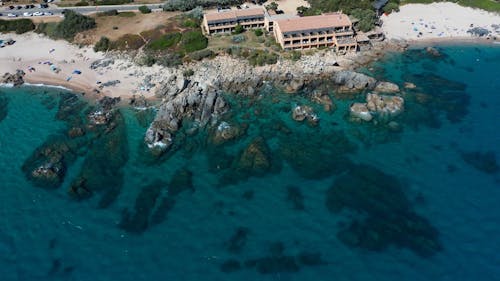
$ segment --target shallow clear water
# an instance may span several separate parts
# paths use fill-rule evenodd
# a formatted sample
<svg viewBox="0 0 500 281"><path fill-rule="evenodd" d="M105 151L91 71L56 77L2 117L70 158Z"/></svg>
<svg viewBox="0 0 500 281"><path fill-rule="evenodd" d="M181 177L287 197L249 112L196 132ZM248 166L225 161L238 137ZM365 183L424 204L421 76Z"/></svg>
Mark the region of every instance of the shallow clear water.
<svg viewBox="0 0 500 281"><path fill-rule="evenodd" d="M391 131L385 127L350 122L346 112L351 100L339 99L332 93L337 109L333 112L325 112L302 95L290 96L269 88L263 90L259 99L234 98L232 112L223 118L229 123L248 127L243 135L235 141L217 146L210 143L204 131L181 142L175 153L154 162L145 160L142 143L145 130L132 109L122 109L127 137L120 152L127 156L121 163L119 155L104 153L105 141L82 147L82 152L68 164L68 170L60 187L53 189L36 186L28 180L21 168L30 155L52 135L65 135L66 122L56 119L58 104L56 91L37 88L0 89L0 237L0 280L383 280L498 280L500 273L500 177L487 157L473 157L488 152L498 158L500 152L499 113L500 48L464 46L440 47L442 57L434 58L419 49L400 54L391 54L365 71L381 79L402 83L410 80L420 88L408 91L405 114L396 118L403 131ZM86 150L97 151L110 158L99 169L113 164L123 170L123 185L117 198L106 208L99 208L102 189L89 199L76 201L67 193L83 167L93 166ZM257 137L264 138L269 167L257 171L240 168L242 151ZM317 128L291 120L290 108L295 104L311 104L321 119ZM182 167L190 172L180 174L180 181L191 179L193 184L176 192L172 179ZM158 199L151 213L140 213L148 208L135 209L137 198L150 203L148 194ZM171 199L164 216L155 216L163 199ZM357 232L344 234L357 221ZM100 175L104 178L119 178L122 174ZM125 220L124 209L129 210L129 221ZM413 232L421 222L424 230ZM430 95L417 99L419 92Z"/></svg>

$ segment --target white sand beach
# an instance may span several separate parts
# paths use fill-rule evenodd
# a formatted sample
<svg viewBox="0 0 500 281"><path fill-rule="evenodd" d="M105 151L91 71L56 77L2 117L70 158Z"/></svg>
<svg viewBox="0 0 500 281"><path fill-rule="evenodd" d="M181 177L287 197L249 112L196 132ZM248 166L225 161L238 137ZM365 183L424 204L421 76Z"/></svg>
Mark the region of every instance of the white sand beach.
<svg viewBox="0 0 500 281"><path fill-rule="evenodd" d="M140 93L147 96L153 94L139 89L144 77L129 75L138 67L129 68L123 67L123 63L116 63L111 66L97 70L90 69L91 63L98 59L104 58L104 53L95 53L91 47L79 47L62 40L52 40L44 36L30 32L22 35L10 34L1 34L1 39L12 38L17 43L0 49L0 76L7 72L14 73L18 68L26 72L25 81L31 84L41 84L62 86L80 92L91 94L99 87L98 80L102 83L120 79L120 83L114 86L106 87L100 90L102 95L128 97ZM81 74L74 74L75 70L81 71ZM55 67L61 71L54 71Z"/></svg>
<svg viewBox="0 0 500 281"><path fill-rule="evenodd" d="M473 27L481 27L492 31L491 37L495 36L500 37L500 15L473 8L463 7L457 4L448 2L440 2L442 3L422 4L410 4L401 6L399 12L390 14L387 16L383 15L381 18L383 22L382 28L387 38L392 39L416 40L443 39L461 39L474 38L467 31ZM491 25L498 25L496 28Z"/></svg>

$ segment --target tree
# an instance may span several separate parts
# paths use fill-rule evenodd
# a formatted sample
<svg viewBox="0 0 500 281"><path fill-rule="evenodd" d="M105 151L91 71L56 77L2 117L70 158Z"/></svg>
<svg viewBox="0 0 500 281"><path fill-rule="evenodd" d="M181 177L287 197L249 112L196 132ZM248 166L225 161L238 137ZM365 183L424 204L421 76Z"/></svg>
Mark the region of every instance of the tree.
<svg viewBox="0 0 500 281"><path fill-rule="evenodd" d="M272 2L269 4L265 6L266 10L267 10L270 11L268 10L276 11L278 9L278 5L277 3L273 1L274 2Z"/></svg>
<svg viewBox="0 0 500 281"><path fill-rule="evenodd" d="M233 33L236 34L240 34L244 32L245 31L244 27L239 24L237 24L234 29Z"/></svg>
<svg viewBox="0 0 500 281"><path fill-rule="evenodd" d="M297 10L297 14L300 15L304 15L309 9L309 8L304 6L300 6L295 10Z"/></svg>
<svg viewBox="0 0 500 281"><path fill-rule="evenodd" d="M263 35L263 33L262 29L258 28L259 29L255 29L254 32L257 37L258 35L258 37Z"/></svg>
<svg viewBox="0 0 500 281"><path fill-rule="evenodd" d="M76 12L72 10L64 10L64 20L59 23L56 27L54 33L55 37L63 38L67 40L72 40L76 34L76 33L94 28L96 27L95 19L83 15Z"/></svg>
<svg viewBox="0 0 500 281"><path fill-rule="evenodd" d="M351 15L358 19L359 21L357 24L357 28L362 31L365 32L369 31L374 28L374 27L376 20L376 15L374 11L373 10L363 9L354 9L351 13Z"/></svg>
<svg viewBox="0 0 500 281"><path fill-rule="evenodd" d="M387 13L388 14L394 11L397 12L399 12L399 4L394 2L388 2L383 8L383 12Z"/></svg>

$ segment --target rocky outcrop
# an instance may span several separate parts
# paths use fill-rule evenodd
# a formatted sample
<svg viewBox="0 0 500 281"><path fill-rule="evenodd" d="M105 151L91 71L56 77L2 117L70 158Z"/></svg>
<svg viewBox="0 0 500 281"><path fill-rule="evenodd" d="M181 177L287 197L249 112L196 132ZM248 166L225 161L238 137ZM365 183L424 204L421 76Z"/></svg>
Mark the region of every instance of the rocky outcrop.
<svg viewBox="0 0 500 281"><path fill-rule="evenodd" d="M355 72L353 71L345 70L334 73L332 80L337 87L339 92L356 92L361 91L367 89L373 89L376 84L376 80L373 78L364 74Z"/></svg>
<svg viewBox="0 0 500 281"><path fill-rule="evenodd" d="M145 141L147 145L161 153L167 150L173 144L173 137L180 128L184 118L188 118L192 120L201 127L206 126L211 120L214 124L218 117L227 111L227 105L219 91L204 84L189 81L183 84L181 88L178 87L177 80L170 79L170 87L164 85L163 89L169 91L163 96L169 96L173 95L173 97L166 97L164 102L160 106L154 121L146 132Z"/></svg>
<svg viewBox="0 0 500 281"><path fill-rule="evenodd" d="M351 105L350 110L350 114L352 117L360 119L364 121L371 121L376 115L380 119L389 119L398 115L404 110L404 98L397 96L391 96L374 94L368 93L366 99L366 103L355 103Z"/></svg>
<svg viewBox="0 0 500 281"><path fill-rule="evenodd" d="M396 93L400 91L399 86L396 84L389 82L387 82L381 81L377 83L375 87L374 92L381 93Z"/></svg>
<svg viewBox="0 0 500 281"><path fill-rule="evenodd" d="M300 106L298 105L293 108L292 113L292 118L296 121L301 122L305 120L307 120L308 124L315 126L319 121L319 117L314 113L313 109L309 106L304 105Z"/></svg>
<svg viewBox="0 0 500 281"><path fill-rule="evenodd" d="M21 70L18 69L15 74L8 73L8 72L3 75L0 83L8 84L12 84L14 86L19 86L25 83L23 77L25 76L25 72Z"/></svg>
<svg viewBox="0 0 500 281"><path fill-rule="evenodd" d="M353 103L350 107L350 113L352 117L358 118L364 121L371 121L373 118L372 114L371 114L366 105L366 103Z"/></svg>
<svg viewBox="0 0 500 281"><path fill-rule="evenodd" d="M317 103L323 105L324 110L328 112L328 111L335 110L335 105L334 105L332 100L329 95L325 93L321 93L320 91L316 91L312 93L311 99L312 101Z"/></svg>
<svg viewBox="0 0 500 281"><path fill-rule="evenodd" d="M227 123L229 122L222 121L218 126L214 128L214 132L212 133L211 142L216 145L219 145L237 138L244 134L245 134L246 128L248 126L240 126L232 124Z"/></svg>

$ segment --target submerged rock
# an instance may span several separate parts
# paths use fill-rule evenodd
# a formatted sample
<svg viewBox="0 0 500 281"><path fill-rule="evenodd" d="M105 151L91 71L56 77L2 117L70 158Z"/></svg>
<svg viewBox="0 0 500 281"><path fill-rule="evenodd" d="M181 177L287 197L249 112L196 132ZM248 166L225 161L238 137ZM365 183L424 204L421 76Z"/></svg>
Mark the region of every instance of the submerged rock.
<svg viewBox="0 0 500 281"><path fill-rule="evenodd" d="M311 96L311 100L319 104L323 105L324 110L328 112L334 110L335 110L335 105L334 105L332 100L328 94L321 93L320 91L314 91L312 95Z"/></svg>
<svg viewBox="0 0 500 281"><path fill-rule="evenodd" d="M432 47L428 46L430 47L426 47L426 49L425 49L427 53L435 57L437 57L441 56L441 54L436 48Z"/></svg>
<svg viewBox="0 0 500 281"><path fill-rule="evenodd" d="M223 121L217 125L219 126L214 127L212 134L211 141L213 144L218 145L222 144L229 141L236 139L245 134L247 126L240 126Z"/></svg>
<svg viewBox="0 0 500 281"><path fill-rule="evenodd" d="M404 88L409 89L415 89L416 87L417 86L413 83L409 82L405 82L404 84Z"/></svg>
<svg viewBox="0 0 500 281"><path fill-rule="evenodd" d="M43 145L36 149L30 157L23 164L22 169L25 173L28 179L32 180L37 186L48 188L56 188L60 186L64 179L68 164L74 161L76 157L76 155L72 148L70 147L65 139L55 137L53 138L49 138Z"/></svg>
<svg viewBox="0 0 500 281"><path fill-rule="evenodd" d="M263 138L260 137L253 140L246 148L241 154L237 162L236 166L236 170L246 173L256 174L260 174L264 173L271 168L271 162L268 155L270 152L268 147Z"/></svg>

